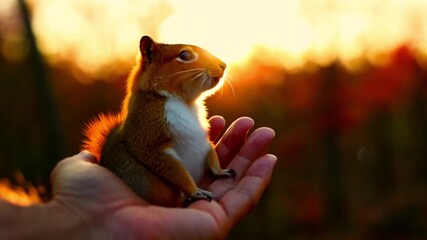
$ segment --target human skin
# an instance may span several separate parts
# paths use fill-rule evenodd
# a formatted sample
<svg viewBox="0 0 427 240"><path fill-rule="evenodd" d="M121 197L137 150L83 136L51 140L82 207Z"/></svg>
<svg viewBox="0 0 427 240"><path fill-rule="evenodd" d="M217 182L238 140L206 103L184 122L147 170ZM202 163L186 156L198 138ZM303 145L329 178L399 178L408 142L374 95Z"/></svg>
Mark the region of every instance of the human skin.
<svg viewBox="0 0 427 240"><path fill-rule="evenodd" d="M16 206L0 200L0 239L168 239L224 239L235 225L255 207L269 183L276 160L276 156L266 153L275 135L273 130L265 127L259 128L247 135L255 123L251 118L243 117L235 121L218 142L216 148L222 166L234 169L237 174L236 179L206 179L201 187L215 193L217 201L196 201L183 208L168 208L151 205L139 197L118 178L109 171L98 164L96 159L88 152L82 152L59 162L51 174L53 197L51 201L26 207ZM225 120L221 117L217 116L210 119L211 129L210 138L215 140L225 125Z"/></svg>

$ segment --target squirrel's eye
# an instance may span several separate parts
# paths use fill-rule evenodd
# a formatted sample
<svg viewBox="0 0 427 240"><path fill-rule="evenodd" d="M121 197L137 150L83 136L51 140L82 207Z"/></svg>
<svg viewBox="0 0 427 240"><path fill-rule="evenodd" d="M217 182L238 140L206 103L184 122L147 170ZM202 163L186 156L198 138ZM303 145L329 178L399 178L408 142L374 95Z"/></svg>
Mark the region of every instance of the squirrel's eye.
<svg viewBox="0 0 427 240"><path fill-rule="evenodd" d="M187 50L184 50L180 52L178 57L179 59L180 60L185 62L193 60L195 57L195 56L192 52Z"/></svg>

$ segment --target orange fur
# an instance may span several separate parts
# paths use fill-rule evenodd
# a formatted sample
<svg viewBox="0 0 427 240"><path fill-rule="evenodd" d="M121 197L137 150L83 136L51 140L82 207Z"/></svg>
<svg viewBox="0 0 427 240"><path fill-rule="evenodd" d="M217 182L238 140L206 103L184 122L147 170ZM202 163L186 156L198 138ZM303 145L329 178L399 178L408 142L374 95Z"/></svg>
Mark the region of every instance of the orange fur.
<svg viewBox="0 0 427 240"><path fill-rule="evenodd" d="M184 197L192 199L212 199L212 194L198 188L195 178L199 181L205 169L210 170L214 175L222 177L234 177L234 170L220 168L216 153L207 137L207 123L205 106L200 102L206 97L205 93L217 86L226 66L223 62L206 51L196 46L179 44L172 45L157 43L145 35L140 41L140 56L127 81L127 92L123 102L121 112L116 115L101 115L87 125L85 132L86 138L82 148L93 153L103 166L112 171L142 197L152 203L167 206L176 206L181 203Z"/></svg>
<svg viewBox="0 0 427 240"><path fill-rule="evenodd" d="M97 118L90 121L87 125L85 131L84 129L84 134L86 138L83 143L82 150L86 150L90 152L95 156L98 161L100 160L101 156L102 149L105 144L106 140L112 129L116 128L122 123L123 119L122 114L107 114L100 113Z"/></svg>

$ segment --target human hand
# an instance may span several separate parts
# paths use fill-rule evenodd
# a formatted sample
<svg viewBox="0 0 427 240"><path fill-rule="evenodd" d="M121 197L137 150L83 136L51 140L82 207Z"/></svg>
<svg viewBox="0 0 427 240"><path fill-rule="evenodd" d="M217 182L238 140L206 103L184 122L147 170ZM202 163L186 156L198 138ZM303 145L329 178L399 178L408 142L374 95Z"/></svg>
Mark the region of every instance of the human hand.
<svg viewBox="0 0 427 240"><path fill-rule="evenodd" d="M204 188L214 193L219 201L197 201L184 208L168 208L151 205L140 198L118 178L109 171L96 163L96 159L88 152L83 152L63 160L56 166L51 176L53 191L53 198L44 209L52 216L53 223L67 225L60 229L68 229L73 225L71 235L62 232L61 238L98 239L156 239L160 238L195 239L224 239L234 225L254 208L268 184L276 161L276 157L266 153L267 149L274 137L274 131L269 128L259 128L246 137L247 133L255 124L251 118L240 118L232 124L216 146L217 152L222 166L235 169L237 175L235 179L226 179L210 180L204 183ZM222 117L214 117L210 119L211 126L210 139L215 139L226 123Z"/></svg>

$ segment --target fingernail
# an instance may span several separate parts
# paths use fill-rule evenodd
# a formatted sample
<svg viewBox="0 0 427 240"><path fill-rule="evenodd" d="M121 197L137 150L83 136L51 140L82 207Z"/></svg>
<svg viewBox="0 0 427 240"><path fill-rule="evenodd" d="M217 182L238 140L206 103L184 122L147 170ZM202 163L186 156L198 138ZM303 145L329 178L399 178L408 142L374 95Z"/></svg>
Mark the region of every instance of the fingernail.
<svg viewBox="0 0 427 240"><path fill-rule="evenodd" d="M98 162L96 158L93 154L86 150L81 151L78 155L81 158L85 160L93 163L97 163Z"/></svg>

